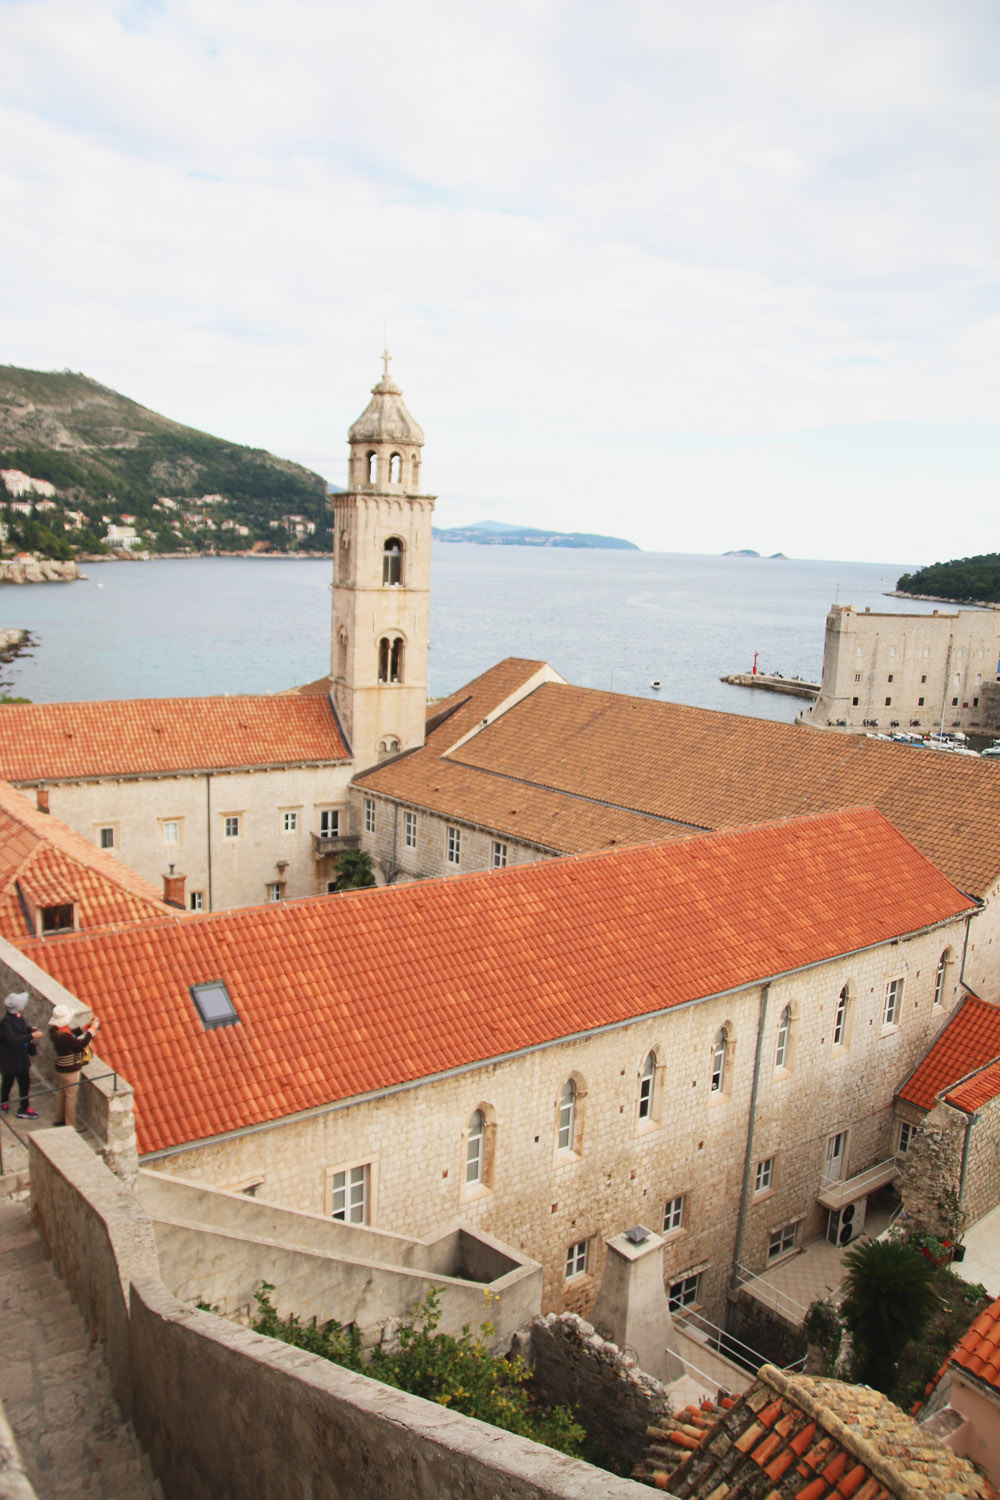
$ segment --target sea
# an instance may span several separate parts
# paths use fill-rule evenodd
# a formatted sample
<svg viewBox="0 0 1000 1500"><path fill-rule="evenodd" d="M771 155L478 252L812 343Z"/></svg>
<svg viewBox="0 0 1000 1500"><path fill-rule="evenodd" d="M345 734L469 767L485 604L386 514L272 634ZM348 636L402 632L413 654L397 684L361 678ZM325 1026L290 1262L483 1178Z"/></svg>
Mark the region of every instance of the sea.
<svg viewBox="0 0 1000 1500"><path fill-rule="evenodd" d="M803 700L724 684L723 675L751 670L756 654L759 670L820 680L825 618L834 601L879 611L929 612L932 604L886 597L900 575L916 565L904 562L882 564L623 551L517 547L433 543L428 691L443 697L506 655L546 660L572 683L790 722ZM2 587L0 626L27 629L29 648L0 670L1 690L36 702L276 692L328 673L332 566L329 558L200 558L87 563L85 581Z"/></svg>

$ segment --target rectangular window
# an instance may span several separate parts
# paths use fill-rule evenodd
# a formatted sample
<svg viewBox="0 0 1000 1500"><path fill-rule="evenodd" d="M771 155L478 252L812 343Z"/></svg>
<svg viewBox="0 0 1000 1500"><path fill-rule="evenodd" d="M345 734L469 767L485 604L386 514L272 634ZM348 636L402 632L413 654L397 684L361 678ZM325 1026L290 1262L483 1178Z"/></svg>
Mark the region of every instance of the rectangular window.
<svg viewBox="0 0 1000 1500"><path fill-rule="evenodd" d="M858 657L863 656L863 646L858 645L856 649L856 653Z"/></svg>
<svg viewBox="0 0 1000 1500"><path fill-rule="evenodd" d="M756 1167L754 1192L758 1194L768 1190L772 1187L774 1168L774 1157L759 1160Z"/></svg>
<svg viewBox="0 0 1000 1500"><path fill-rule="evenodd" d="M414 812L404 812L403 839L405 847L415 849L417 844L417 818Z"/></svg>
<svg viewBox="0 0 1000 1500"><path fill-rule="evenodd" d="M927 679L927 674L921 676L921 683L926 685Z"/></svg>
<svg viewBox="0 0 1000 1500"><path fill-rule="evenodd" d="M179 843L179 822L176 820L164 820L161 826L162 842L166 845L174 845Z"/></svg>
<svg viewBox="0 0 1000 1500"><path fill-rule="evenodd" d="M684 1210L684 1195L680 1195L668 1201L665 1207L663 1225L663 1232L667 1233L682 1227Z"/></svg>
<svg viewBox="0 0 1000 1500"><path fill-rule="evenodd" d="M891 658L895 658L897 654L897 650L896 647L890 647L889 654Z"/></svg>
<svg viewBox="0 0 1000 1500"><path fill-rule="evenodd" d="M498 869L505 868L507 864L508 851L506 842L494 841L492 845L492 869Z"/></svg>
<svg viewBox="0 0 1000 1500"><path fill-rule="evenodd" d="M897 1154L903 1155L908 1154L914 1133L914 1128L909 1122L901 1121L899 1125L897 1148Z"/></svg>
<svg viewBox="0 0 1000 1500"><path fill-rule="evenodd" d="M839 1181L842 1177L848 1132L844 1131L828 1138L827 1144L824 1175L827 1181Z"/></svg>
<svg viewBox="0 0 1000 1500"><path fill-rule="evenodd" d="M365 1164L334 1173L332 1179L332 1218L348 1223L367 1224L368 1217L369 1166Z"/></svg>
<svg viewBox="0 0 1000 1500"><path fill-rule="evenodd" d="M700 1282L700 1273L683 1277L669 1285L668 1304L671 1314L696 1305L699 1300Z"/></svg>
<svg viewBox="0 0 1000 1500"><path fill-rule="evenodd" d="M238 838L240 833L240 820L238 815L227 815L224 820L224 836L227 838Z"/></svg>
<svg viewBox="0 0 1000 1500"><path fill-rule="evenodd" d="M321 809L320 814L320 837L339 837L340 815L338 809Z"/></svg>
<svg viewBox="0 0 1000 1500"><path fill-rule="evenodd" d="M918 706L923 707L925 703L925 699L921 696L918 700Z"/></svg>
<svg viewBox="0 0 1000 1500"><path fill-rule="evenodd" d="M447 838L446 857L449 864L458 866L460 862L460 843L461 839L460 830L452 825L447 827Z"/></svg>
<svg viewBox="0 0 1000 1500"><path fill-rule="evenodd" d="M588 1241L584 1240L570 1246L567 1254L566 1265L566 1280L568 1281L576 1277L586 1274L588 1258Z"/></svg>
<svg viewBox="0 0 1000 1500"><path fill-rule="evenodd" d="M366 833L375 833L375 803L373 799L364 798L364 829Z"/></svg>
<svg viewBox="0 0 1000 1500"><path fill-rule="evenodd" d="M930 654L930 648L924 648L922 653L924 658L925 659L929 658Z"/></svg>
<svg viewBox="0 0 1000 1500"><path fill-rule="evenodd" d="M202 911L204 908L204 893L201 891L191 891L189 898L189 903L191 911Z"/></svg>
<svg viewBox="0 0 1000 1500"><path fill-rule="evenodd" d="M887 707L891 706L892 700L888 695L885 699L885 706Z"/></svg>
<svg viewBox="0 0 1000 1500"><path fill-rule="evenodd" d="M98 829L98 844L101 849L111 849L115 847L115 830L113 826L105 826Z"/></svg>
<svg viewBox="0 0 1000 1500"><path fill-rule="evenodd" d="M974 696L973 701L973 707L979 707L979 698Z"/></svg>
<svg viewBox="0 0 1000 1500"><path fill-rule="evenodd" d="M958 707L959 700L956 696L952 700L952 707Z"/></svg>
<svg viewBox="0 0 1000 1500"><path fill-rule="evenodd" d="M903 978L897 978L888 982L886 987L883 1018L883 1025L887 1026L896 1024L899 1019L903 989Z"/></svg>
<svg viewBox="0 0 1000 1500"><path fill-rule="evenodd" d="M856 696L852 698L852 706L859 706L859 698Z"/></svg>
<svg viewBox="0 0 1000 1500"><path fill-rule="evenodd" d="M293 810L288 810L283 812L282 817L282 831L285 833L293 833L298 831L298 812Z"/></svg>
<svg viewBox="0 0 1000 1500"><path fill-rule="evenodd" d="M777 1230L772 1232L770 1236L767 1259L772 1261L794 1249L796 1240L797 1222L788 1224Z"/></svg>
<svg viewBox="0 0 1000 1500"><path fill-rule="evenodd" d="M889 673L887 679L888 683L893 683L894 679L894 674Z"/></svg>
<svg viewBox="0 0 1000 1500"><path fill-rule="evenodd" d="M266 900L269 902L280 902L282 899L282 884L279 882L268 883L266 890Z"/></svg>
<svg viewBox="0 0 1000 1500"><path fill-rule="evenodd" d="M862 680L862 673L855 673L854 678L855 683L860 683Z"/></svg>

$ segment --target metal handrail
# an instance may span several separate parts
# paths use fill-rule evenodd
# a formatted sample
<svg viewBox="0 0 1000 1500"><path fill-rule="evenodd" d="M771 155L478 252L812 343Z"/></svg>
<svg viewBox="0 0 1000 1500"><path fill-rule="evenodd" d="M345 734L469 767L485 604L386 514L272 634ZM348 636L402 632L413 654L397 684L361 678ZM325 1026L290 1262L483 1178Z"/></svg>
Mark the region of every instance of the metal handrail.
<svg viewBox="0 0 1000 1500"><path fill-rule="evenodd" d="M746 1285L752 1282L762 1283L779 1301L773 1309L780 1312L782 1302L795 1309L804 1317L809 1309L767 1280L763 1273L752 1273L744 1265L737 1263L737 1272L741 1285Z"/></svg>

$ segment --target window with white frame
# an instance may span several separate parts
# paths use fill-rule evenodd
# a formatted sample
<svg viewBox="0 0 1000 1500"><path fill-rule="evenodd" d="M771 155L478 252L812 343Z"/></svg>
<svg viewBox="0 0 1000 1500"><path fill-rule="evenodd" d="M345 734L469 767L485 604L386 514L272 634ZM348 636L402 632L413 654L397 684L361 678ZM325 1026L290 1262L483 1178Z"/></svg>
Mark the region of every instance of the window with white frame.
<svg viewBox="0 0 1000 1500"><path fill-rule="evenodd" d="M883 1017L883 1026L889 1026L897 1024L900 1018L903 989L903 978L894 978L887 983L885 994Z"/></svg>
<svg viewBox="0 0 1000 1500"><path fill-rule="evenodd" d="M780 1016L777 1037L774 1066L776 1070L788 1067L790 1033L791 1029L791 1015L790 1006L785 1006Z"/></svg>
<svg viewBox="0 0 1000 1500"><path fill-rule="evenodd" d="M366 833L375 833L375 803L373 799L365 797L364 802L364 829Z"/></svg>
<svg viewBox="0 0 1000 1500"><path fill-rule="evenodd" d="M226 815L224 819L224 838L238 838L240 834L240 819L238 815Z"/></svg>
<svg viewBox="0 0 1000 1500"><path fill-rule="evenodd" d="M446 834L446 860L451 865L458 866L460 862L461 832L459 828L449 825Z"/></svg>
<svg viewBox="0 0 1000 1500"><path fill-rule="evenodd" d="M107 825L98 828L98 846L102 849L111 849L115 847L115 829L113 825Z"/></svg>
<svg viewBox="0 0 1000 1500"><path fill-rule="evenodd" d="M411 811L405 811L403 821L403 843L406 848L415 849L417 845L417 815Z"/></svg>
<svg viewBox="0 0 1000 1500"><path fill-rule="evenodd" d="M933 1004L938 1007L943 1006L948 957L947 950L941 955L936 973L934 997Z"/></svg>
<svg viewBox="0 0 1000 1500"><path fill-rule="evenodd" d="M770 1233L767 1257L769 1262L787 1254L795 1248L797 1229L797 1221L785 1225Z"/></svg>
<svg viewBox="0 0 1000 1500"><path fill-rule="evenodd" d="M663 1227L663 1232L668 1233L683 1226L685 1195L679 1195L667 1201L664 1212Z"/></svg>
<svg viewBox="0 0 1000 1500"><path fill-rule="evenodd" d="M833 1032L833 1046L838 1047L846 1045L846 1027L849 997L848 986L844 985L838 997Z"/></svg>
<svg viewBox="0 0 1000 1500"><path fill-rule="evenodd" d="M654 1116L656 1070L656 1054L651 1051L645 1059L639 1082L638 1113L639 1120L652 1120Z"/></svg>
<svg viewBox="0 0 1000 1500"><path fill-rule="evenodd" d="M824 1178L828 1181L840 1181L843 1175L847 1141L847 1131L842 1131L828 1138L825 1157L824 1172Z"/></svg>
<svg viewBox="0 0 1000 1500"><path fill-rule="evenodd" d="M266 900L272 903L282 901L283 888L281 882L270 882L266 888Z"/></svg>
<svg viewBox="0 0 1000 1500"><path fill-rule="evenodd" d="M200 911L204 909L204 893L201 891L191 891L189 897L189 903L191 911Z"/></svg>
<svg viewBox="0 0 1000 1500"><path fill-rule="evenodd" d="M915 1127L907 1121L899 1121L896 1152L900 1155L904 1155L909 1152L915 1132Z"/></svg>
<svg viewBox="0 0 1000 1500"><path fill-rule="evenodd" d="M716 1094L724 1093L728 1036L726 1028L722 1028L717 1035L713 1048L711 1078L711 1093Z"/></svg>
<svg viewBox="0 0 1000 1500"><path fill-rule="evenodd" d="M179 820L164 820L161 824L161 837L163 845L177 845L180 841L180 824Z"/></svg>
<svg viewBox="0 0 1000 1500"><path fill-rule="evenodd" d="M700 1292L700 1273L683 1276L669 1285L668 1304L671 1313L677 1313L694 1306L698 1303Z"/></svg>
<svg viewBox="0 0 1000 1500"><path fill-rule="evenodd" d="M467 1131L465 1181L467 1185L481 1183L484 1175L485 1153L485 1121L482 1111L477 1109L470 1118Z"/></svg>
<svg viewBox="0 0 1000 1500"><path fill-rule="evenodd" d="M491 864L493 869L506 868L508 860L508 847L505 842L497 841L493 841L492 845Z"/></svg>
<svg viewBox="0 0 1000 1500"><path fill-rule="evenodd" d="M586 1274L588 1262L588 1251L589 1241L583 1240L570 1246L567 1253L566 1264L566 1281Z"/></svg>
<svg viewBox="0 0 1000 1500"><path fill-rule="evenodd" d="M557 1149L561 1151L573 1150L575 1137L577 1089L573 1079L568 1079L565 1084L561 1093L559 1103L557 1129Z"/></svg>
<svg viewBox="0 0 1000 1500"><path fill-rule="evenodd" d="M340 830L340 816L339 809L320 809L320 837L338 837Z"/></svg>
<svg viewBox="0 0 1000 1500"><path fill-rule="evenodd" d="M772 1156L758 1161L756 1166L754 1191L757 1195L772 1188L775 1158Z"/></svg>
<svg viewBox="0 0 1000 1500"><path fill-rule="evenodd" d="M298 812L295 810L285 810L282 814L282 830L285 834L298 832Z"/></svg>
<svg viewBox="0 0 1000 1500"><path fill-rule="evenodd" d="M364 1224L368 1223L369 1191L369 1168L368 1163L332 1173L332 1218L349 1223Z"/></svg>

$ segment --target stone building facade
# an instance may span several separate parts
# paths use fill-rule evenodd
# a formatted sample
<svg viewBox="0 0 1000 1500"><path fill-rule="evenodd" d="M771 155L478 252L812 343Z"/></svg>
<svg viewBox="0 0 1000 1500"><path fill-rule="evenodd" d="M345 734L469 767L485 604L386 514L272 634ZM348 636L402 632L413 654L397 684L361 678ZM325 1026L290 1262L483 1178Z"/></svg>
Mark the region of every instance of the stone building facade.
<svg viewBox="0 0 1000 1500"><path fill-rule="evenodd" d="M957 730L985 734L1000 731L996 685L1000 677L1000 611L967 609L912 615L859 612L851 605L833 605L827 617L821 687L817 701L800 715L800 723L857 732L873 726L882 732L894 727L926 733Z"/></svg>

